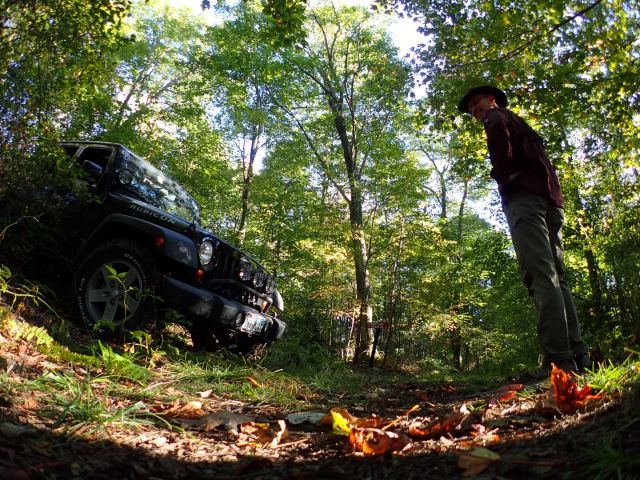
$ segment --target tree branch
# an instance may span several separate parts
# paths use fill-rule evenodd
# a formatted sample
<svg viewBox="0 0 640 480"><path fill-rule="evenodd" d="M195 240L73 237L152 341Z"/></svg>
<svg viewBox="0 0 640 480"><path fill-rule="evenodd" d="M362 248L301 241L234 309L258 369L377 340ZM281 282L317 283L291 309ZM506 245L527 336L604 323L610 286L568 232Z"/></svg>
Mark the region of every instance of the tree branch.
<svg viewBox="0 0 640 480"><path fill-rule="evenodd" d="M526 50L535 42L550 35L565 25L575 20L576 18L581 17L588 12L601 4L603 0L596 0L595 2L582 9L573 15L554 25L553 25L546 31L534 36L528 40L502 55L496 58L478 60L457 65L457 67L462 67L487 63L503 62L504 61L509 60Z"/></svg>
<svg viewBox="0 0 640 480"><path fill-rule="evenodd" d="M331 184L337 189L345 201L349 202L350 200L349 196L342 185L339 184L333 177L330 172L330 170L324 158L317 149L315 144L306 129L303 123L299 120L294 112L276 99L272 98L273 103L285 113L290 118L294 121L302 133L312 153L319 162Z"/></svg>

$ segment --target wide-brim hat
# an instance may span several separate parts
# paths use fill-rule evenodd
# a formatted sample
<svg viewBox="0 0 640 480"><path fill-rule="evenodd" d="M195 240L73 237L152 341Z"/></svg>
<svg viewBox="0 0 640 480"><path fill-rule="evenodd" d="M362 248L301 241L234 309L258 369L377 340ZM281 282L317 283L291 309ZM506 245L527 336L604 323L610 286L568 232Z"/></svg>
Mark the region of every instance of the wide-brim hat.
<svg viewBox="0 0 640 480"><path fill-rule="evenodd" d="M468 107L468 103L471 98L476 95L492 95L495 99L499 107L504 108L507 106L508 102L506 95L503 91L498 88L493 86L486 85L484 86L480 86L469 89L458 104L458 110L463 113L471 113Z"/></svg>

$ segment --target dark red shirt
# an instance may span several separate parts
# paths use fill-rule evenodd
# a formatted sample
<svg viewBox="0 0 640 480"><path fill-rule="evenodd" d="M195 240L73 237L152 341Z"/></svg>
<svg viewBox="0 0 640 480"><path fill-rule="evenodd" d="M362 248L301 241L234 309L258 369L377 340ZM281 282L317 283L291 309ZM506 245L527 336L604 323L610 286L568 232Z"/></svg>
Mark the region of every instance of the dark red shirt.
<svg viewBox="0 0 640 480"><path fill-rule="evenodd" d="M564 209L564 201L557 175L545 152L542 139L524 120L510 110L502 108L494 108L489 110L484 121L484 125L492 167L490 176L497 181L500 194L503 199L508 202L509 198L518 191L524 191L547 198L556 206Z"/></svg>

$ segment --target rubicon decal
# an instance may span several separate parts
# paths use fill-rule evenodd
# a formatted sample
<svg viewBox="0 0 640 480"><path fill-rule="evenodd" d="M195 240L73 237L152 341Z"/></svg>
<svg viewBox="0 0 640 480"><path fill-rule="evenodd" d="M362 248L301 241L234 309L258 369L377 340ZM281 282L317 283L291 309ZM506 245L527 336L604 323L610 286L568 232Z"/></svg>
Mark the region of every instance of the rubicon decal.
<svg viewBox="0 0 640 480"><path fill-rule="evenodd" d="M179 224L176 220L169 216L160 212L145 208L139 205L134 204L130 204L129 208L134 211L144 214L165 222L169 223L173 225L177 225Z"/></svg>

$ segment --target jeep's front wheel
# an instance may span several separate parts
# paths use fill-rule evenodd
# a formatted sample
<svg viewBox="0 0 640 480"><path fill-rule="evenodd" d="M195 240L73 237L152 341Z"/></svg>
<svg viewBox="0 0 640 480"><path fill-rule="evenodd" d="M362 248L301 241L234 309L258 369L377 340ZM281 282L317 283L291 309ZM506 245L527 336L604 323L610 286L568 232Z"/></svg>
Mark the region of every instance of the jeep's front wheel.
<svg viewBox="0 0 640 480"><path fill-rule="evenodd" d="M151 255L136 243L125 240L114 240L105 243L93 250L83 261L77 271L76 284L77 305L82 319L88 328L105 337L122 329L126 325L130 328L142 321L148 312L153 295L153 275L155 263Z"/></svg>

